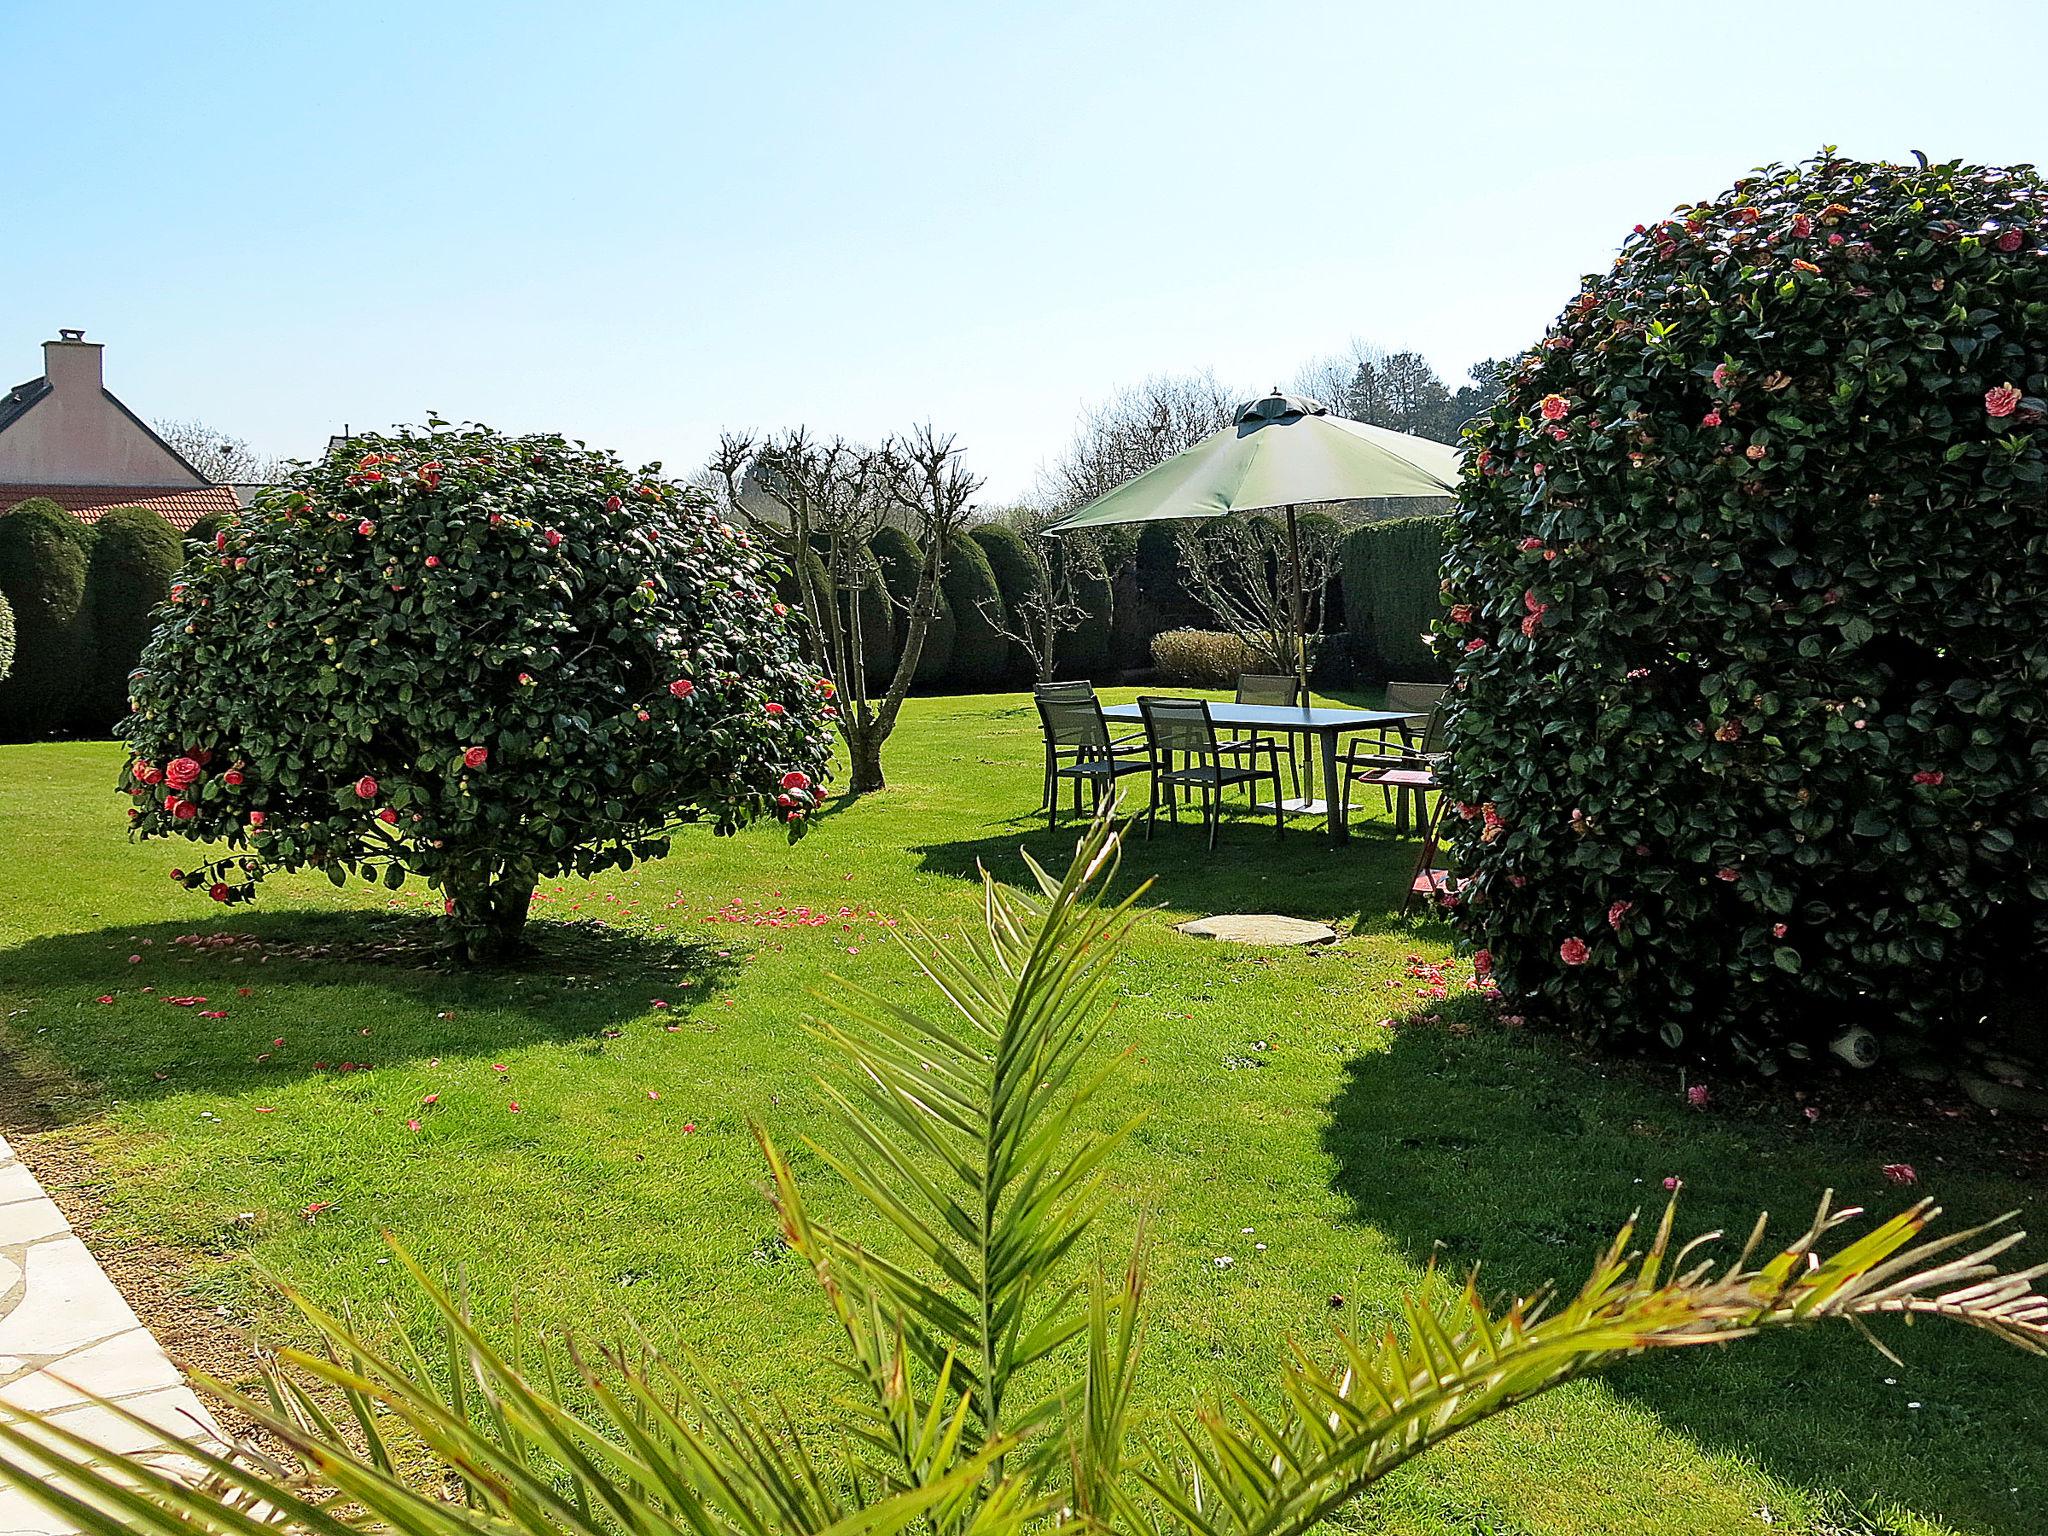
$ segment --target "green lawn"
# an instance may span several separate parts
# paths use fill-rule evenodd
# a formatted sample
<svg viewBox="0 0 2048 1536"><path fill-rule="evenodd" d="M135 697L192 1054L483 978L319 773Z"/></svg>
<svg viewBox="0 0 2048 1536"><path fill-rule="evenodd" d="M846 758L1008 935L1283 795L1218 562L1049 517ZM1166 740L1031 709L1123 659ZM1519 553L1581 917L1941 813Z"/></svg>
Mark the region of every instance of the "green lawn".
<svg viewBox="0 0 2048 1536"><path fill-rule="evenodd" d="M52 1124L20 1140L84 1150L110 1179L108 1232L170 1244L188 1289L247 1321L278 1318L250 1259L327 1304L411 1309L377 1234L394 1229L434 1266L465 1266L479 1309L616 1335L633 1323L754 1383L815 1401L831 1336L804 1274L778 1250L747 1122L763 1121L786 1146L817 1125L819 1050L800 1025L823 973L909 985L887 921L911 909L938 932L975 920L975 861L1014 876L1020 842L1052 861L1072 842L1032 818L1039 759L1029 701L1013 696L912 701L891 749L892 789L828 811L795 849L772 833L686 839L666 862L594 883L543 886L544 963L513 975L443 975L413 950L425 897L276 880L255 907L224 913L165 878L179 851L124 842L113 744L0 748L0 1002L13 1052L39 1079ZM1446 958L1443 929L1392 915L1413 851L1374 820L1348 850L1245 821L1211 858L1188 826L1132 846L1125 873L1158 882L1126 960L1110 1038L1133 1055L1100 1109L1104 1122L1151 1113L1124 1156L1101 1245L1114 1263L1143 1217L1155 1238L1148 1405L1172 1408L1211 1386L1263 1391L1289 1333L1315 1345L1333 1317L1376 1326L1434 1252L1458 1269L1481 1257L1501 1289L1576 1277L1619 1220L1675 1173L1689 1181L1686 1227L1741 1226L1760 1205L1801 1226L1822 1186L1887 1210L1901 1203L1879 1166L1909 1160L1958 1221L2039 1204L1986 1143L1931 1111L1919 1127L1831 1112L1810 1127L1789 1098L1718 1084L1710 1111L1688 1110L1675 1076L1603 1067L1558 1042L1487 1022L1476 1005L1418 999L1406 957ZM1401 1533L2048 1531L2048 1368L1969 1334L1927 1327L1891 1336L1898 1367L1844 1330L1644 1363L1531 1405L1400 1474L1346 1525ZM1318 916L1355 932L1326 954L1233 952L1170 932L1180 916L1235 908ZM221 931L257 940L204 950L177 939ZM754 915L801 907L823 922L754 923Z"/></svg>

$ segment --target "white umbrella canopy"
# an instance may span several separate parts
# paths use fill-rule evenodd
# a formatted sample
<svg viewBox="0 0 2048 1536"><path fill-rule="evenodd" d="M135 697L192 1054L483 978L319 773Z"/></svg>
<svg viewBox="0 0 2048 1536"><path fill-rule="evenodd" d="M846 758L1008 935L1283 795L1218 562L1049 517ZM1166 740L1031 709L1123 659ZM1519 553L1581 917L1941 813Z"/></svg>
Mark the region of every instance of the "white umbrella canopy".
<svg viewBox="0 0 2048 1536"><path fill-rule="evenodd" d="M1315 399L1276 392L1239 406L1231 424L1046 528L1048 535L1113 524L1216 517L1239 511L1282 510L1286 513L1298 679L1306 695L1306 662L1300 603L1301 568L1296 509L1306 504L1374 498L1437 497L1455 495L1460 452L1450 445L1338 417Z"/></svg>

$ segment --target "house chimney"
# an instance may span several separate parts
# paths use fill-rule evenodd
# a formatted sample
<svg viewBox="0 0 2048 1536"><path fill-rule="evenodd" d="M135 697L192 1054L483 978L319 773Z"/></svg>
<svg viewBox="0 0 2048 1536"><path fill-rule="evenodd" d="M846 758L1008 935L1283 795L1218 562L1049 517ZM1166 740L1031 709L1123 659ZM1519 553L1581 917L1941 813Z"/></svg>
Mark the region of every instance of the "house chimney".
<svg viewBox="0 0 2048 1536"><path fill-rule="evenodd" d="M83 329L60 328L59 339L44 342L45 373L54 394L60 398L99 394L103 390L101 344L85 342Z"/></svg>

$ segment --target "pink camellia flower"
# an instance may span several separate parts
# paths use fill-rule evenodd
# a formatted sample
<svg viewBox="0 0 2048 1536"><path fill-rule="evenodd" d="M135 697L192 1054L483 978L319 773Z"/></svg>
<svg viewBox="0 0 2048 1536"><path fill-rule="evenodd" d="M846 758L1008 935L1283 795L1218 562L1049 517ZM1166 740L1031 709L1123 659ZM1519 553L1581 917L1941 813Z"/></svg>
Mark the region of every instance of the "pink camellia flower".
<svg viewBox="0 0 2048 1536"><path fill-rule="evenodd" d="M694 691L694 684L689 678L679 678L668 684L668 690L672 696L678 699L688 698Z"/></svg>
<svg viewBox="0 0 2048 1536"><path fill-rule="evenodd" d="M167 802L167 807L176 819L183 821L194 819L199 808L195 802L179 800L172 802Z"/></svg>
<svg viewBox="0 0 2048 1536"><path fill-rule="evenodd" d="M1987 414L1994 418L2004 418L2013 415L2018 408L2023 397L2018 387L2008 381L1987 391L1984 396L1984 406Z"/></svg>
<svg viewBox="0 0 2048 1536"><path fill-rule="evenodd" d="M1766 446L1759 444L1752 444L1745 449L1745 456L1752 462L1759 462L1765 458L1767 453Z"/></svg>
<svg viewBox="0 0 2048 1536"><path fill-rule="evenodd" d="M1578 936L1571 936L1562 941L1559 948L1560 959L1567 965L1574 966L1584 964L1590 955L1589 946Z"/></svg>
<svg viewBox="0 0 2048 1536"><path fill-rule="evenodd" d="M437 556L429 555L425 560L424 565L430 569L438 568L441 562Z"/></svg>
<svg viewBox="0 0 2048 1536"><path fill-rule="evenodd" d="M365 774L354 783L354 792L359 799L367 800L372 799L379 793L379 782L373 777Z"/></svg>
<svg viewBox="0 0 2048 1536"><path fill-rule="evenodd" d="M534 680L530 673L521 671L518 675L518 683L522 686L533 686Z"/></svg>
<svg viewBox="0 0 2048 1536"><path fill-rule="evenodd" d="M1475 653L1482 650L1486 647L1486 641L1482 638L1474 637L1466 642L1464 648L1467 653Z"/></svg>
<svg viewBox="0 0 2048 1536"><path fill-rule="evenodd" d="M1571 407L1569 401L1562 395L1554 393L1544 396L1539 405L1539 412L1544 420L1554 422L1561 420L1568 415Z"/></svg>
<svg viewBox="0 0 2048 1536"><path fill-rule="evenodd" d="M1739 879L1739 871L1732 867L1722 867L1716 871L1716 878L1727 883L1732 883Z"/></svg>
<svg viewBox="0 0 2048 1536"><path fill-rule="evenodd" d="M253 828L261 828L266 823L266 813L260 810L250 811L248 818L249 825Z"/></svg>
<svg viewBox="0 0 2048 1536"><path fill-rule="evenodd" d="M1711 1093L1705 1084L1693 1084L1686 1089L1686 1098L1689 1106L1699 1110L1705 1108L1711 1100Z"/></svg>
<svg viewBox="0 0 2048 1536"><path fill-rule="evenodd" d="M636 719L641 722L646 722L650 720L651 716L649 712L645 710L636 711Z"/></svg>
<svg viewBox="0 0 2048 1536"><path fill-rule="evenodd" d="M787 606L783 603L777 600L772 606L774 614L778 617L786 616L787 612Z"/></svg>
<svg viewBox="0 0 2048 1536"><path fill-rule="evenodd" d="M473 770L482 768L488 760L488 749L482 746L471 746L464 751L463 762L466 768Z"/></svg>
<svg viewBox="0 0 2048 1536"><path fill-rule="evenodd" d="M388 825L395 825L399 819L399 814L395 808L387 807L377 812L377 819Z"/></svg>
<svg viewBox="0 0 2048 1536"><path fill-rule="evenodd" d="M229 887L224 883L217 882L210 887L209 892L210 897L217 902L225 902L229 896Z"/></svg>
<svg viewBox="0 0 2048 1536"><path fill-rule="evenodd" d="M377 528L373 521L365 519L358 524L357 531L359 535L366 537L373 536Z"/></svg>
<svg viewBox="0 0 2048 1536"><path fill-rule="evenodd" d="M202 775L202 768L199 762L187 755L172 759L165 767L162 778L175 788L182 789L193 785Z"/></svg>
<svg viewBox="0 0 2048 1536"><path fill-rule="evenodd" d="M1459 603L1452 606L1449 612L1449 618L1452 623L1463 625L1472 622L1474 611L1472 604Z"/></svg>
<svg viewBox="0 0 2048 1536"><path fill-rule="evenodd" d="M1723 423L1723 419L1719 411L1709 411L1702 418L1701 426L1710 427L1720 427Z"/></svg>
<svg viewBox="0 0 2048 1536"><path fill-rule="evenodd" d="M1622 899L1614 902L1608 910L1607 921L1614 931L1619 932L1623 922L1634 905L1631 900Z"/></svg>
<svg viewBox="0 0 2048 1536"><path fill-rule="evenodd" d="M1529 614L1520 622L1520 630L1525 637L1534 638L1541 625L1544 610L1539 610Z"/></svg>
<svg viewBox="0 0 2048 1536"><path fill-rule="evenodd" d="M1482 980L1489 978L1493 972L1493 958L1489 949L1481 948L1473 954L1473 967L1475 976Z"/></svg>
<svg viewBox="0 0 2048 1536"><path fill-rule="evenodd" d="M764 706L765 713L771 717L783 717L786 713L786 707L779 702L769 701Z"/></svg>
<svg viewBox="0 0 2048 1536"><path fill-rule="evenodd" d="M1943 784L1946 775L1941 771L1935 770L1924 770L1915 772L1912 776L1912 784L1937 787Z"/></svg>
<svg viewBox="0 0 2048 1536"><path fill-rule="evenodd" d="M1781 921L1774 924L1772 929L1773 937L1779 939L1785 938L1789 930L1787 924Z"/></svg>
<svg viewBox="0 0 2048 1536"><path fill-rule="evenodd" d="M615 513L623 509L623 501L618 495L614 494L609 496L605 504L608 511Z"/></svg>
<svg viewBox="0 0 2048 1536"><path fill-rule="evenodd" d="M1529 536L1520 541L1518 548L1525 552L1535 551L1543 548L1543 540L1534 536Z"/></svg>
<svg viewBox="0 0 2048 1536"><path fill-rule="evenodd" d="M805 813L802 809L790 809L785 814L785 822L794 823L804 819Z"/></svg>
<svg viewBox="0 0 2048 1536"><path fill-rule="evenodd" d="M560 532L552 528L547 528L543 534L543 539L549 548L554 548L560 545L563 537Z"/></svg>
<svg viewBox="0 0 2048 1536"><path fill-rule="evenodd" d="M1547 605L1540 600L1532 589L1524 591L1524 605L1527 612L1534 614L1539 614L1547 610Z"/></svg>
<svg viewBox="0 0 2048 1536"><path fill-rule="evenodd" d="M808 774L800 770L790 770L783 775L780 782L785 790L809 789L813 781Z"/></svg>
<svg viewBox="0 0 2048 1536"><path fill-rule="evenodd" d="M1881 1172L1888 1181L1896 1185L1909 1186L1917 1184L1917 1172L1911 1164L1903 1163L1890 1163L1882 1166Z"/></svg>
<svg viewBox="0 0 2048 1536"><path fill-rule="evenodd" d="M2009 253L2018 250L2024 242L2024 237L2018 229L2009 229L2001 232L1995 244L2000 251Z"/></svg>
<svg viewBox="0 0 2048 1536"><path fill-rule="evenodd" d="M1790 225L1791 232L1795 237L1804 238L1810 235L1812 231L1812 222L1808 215L1802 213L1794 216Z"/></svg>
<svg viewBox="0 0 2048 1536"><path fill-rule="evenodd" d="M1715 366L1712 373L1712 382L1717 387L1726 387L1730 377L1730 370L1727 364L1723 363Z"/></svg>

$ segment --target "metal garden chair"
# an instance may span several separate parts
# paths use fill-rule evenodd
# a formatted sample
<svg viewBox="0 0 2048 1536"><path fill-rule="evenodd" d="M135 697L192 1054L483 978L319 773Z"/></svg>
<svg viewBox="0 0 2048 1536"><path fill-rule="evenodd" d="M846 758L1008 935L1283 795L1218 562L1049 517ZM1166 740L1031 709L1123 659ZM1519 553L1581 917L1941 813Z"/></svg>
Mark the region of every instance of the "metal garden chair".
<svg viewBox="0 0 2048 1536"><path fill-rule="evenodd" d="M1237 679L1235 703L1295 708L1303 702L1300 685L1294 675L1241 674ZM1301 796L1301 775L1293 737L1283 734L1277 735L1254 729L1248 732L1235 732L1221 745L1225 754L1276 752L1287 759L1296 797Z"/></svg>
<svg viewBox="0 0 2048 1536"><path fill-rule="evenodd" d="M1348 803L1354 783L1374 784L1393 800L1396 832L1406 831L1410 801L1414 803L1417 825L1426 826L1427 796L1440 790L1436 769L1447 747L1444 722L1445 710L1441 697L1428 714L1419 744L1363 738L1339 759L1343 775L1340 793Z"/></svg>
<svg viewBox="0 0 2048 1536"><path fill-rule="evenodd" d="M1035 684L1033 690L1035 700L1063 702L1097 701L1093 684L1085 679ZM1042 803L1049 806L1055 792L1062 753L1071 757L1076 749L1056 747L1049 732L1045 739L1045 757ZM1108 736L1110 755L1138 757L1145 752L1145 737L1140 729Z"/></svg>
<svg viewBox="0 0 2048 1536"><path fill-rule="evenodd" d="M1086 783L1092 791L1093 806L1099 809L1106 791L1113 791L1117 780L1123 776L1151 772L1151 763L1141 747L1136 753L1112 740L1099 703L1091 689L1085 697L1038 697L1036 701L1045 737L1047 759L1047 789L1045 804L1049 830L1056 824L1059 780L1072 782L1075 815L1080 816L1082 784Z"/></svg>
<svg viewBox="0 0 2048 1536"><path fill-rule="evenodd" d="M1178 792L1184 789L1197 791L1203 804L1209 849L1217 846L1223 790L1235 784L1254 785L1263 778L1272 783L1276 838L1284 834L1285 818L1277 751L1273 744L1237 743L1251 759L1250 765L1228 762L1226 747L1218 741L1208 702L1197 699L1142 697L1138 700L1150 747L1151 801L1146 814L1146 836L1149 841L1161 798L1167 801L1170 816L1177 821Z"/></svg>

